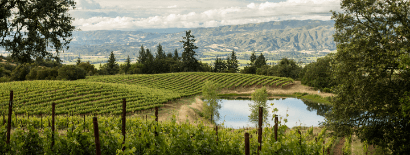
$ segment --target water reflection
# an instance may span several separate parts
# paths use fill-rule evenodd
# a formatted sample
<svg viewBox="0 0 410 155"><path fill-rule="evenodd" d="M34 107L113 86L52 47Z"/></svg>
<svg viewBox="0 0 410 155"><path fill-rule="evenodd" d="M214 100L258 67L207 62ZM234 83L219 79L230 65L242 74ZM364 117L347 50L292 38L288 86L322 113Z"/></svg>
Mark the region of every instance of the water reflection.
<svg viewBox="0 0 410 155"><path fill-rule="evenodd" d="M274 124L272 117L275 114L271 112L275 107L279 110L276 114L282 119L286 118L287 113L289 116L287 117L288 123L285 124L289 127L302 125L303 126L318 126L320 122L324 121L324 114L332 107L325 105L307 101L303 101L299 99L293 98L278 98L276 99L267 100L266 111L269 117L264 121L264 126L273 126ZM254 103L249 98L245 99L225 99L220 100L221 107L218 111L222 117L220 120L214 121L218 124L222 124L225 119L224 126L233 128L250 127L254 127L258 124L252 116L258 116L258 110L253 110L248 105ZM275 104L271 107L271 103ZM281 124L284 124L283 120Z"/></svg>

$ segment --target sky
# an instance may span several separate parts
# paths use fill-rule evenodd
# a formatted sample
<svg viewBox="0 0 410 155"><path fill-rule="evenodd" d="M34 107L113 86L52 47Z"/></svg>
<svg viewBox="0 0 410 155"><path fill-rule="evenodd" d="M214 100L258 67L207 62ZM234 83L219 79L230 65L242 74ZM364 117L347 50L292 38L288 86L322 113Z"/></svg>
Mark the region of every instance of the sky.
<svg viewBox="0 0 410 155"><path fill-rule="evenodd" d="M269 1L253 0L74 0L76 3L76 8L67 12L75 19L72 24L83 31L102 30L116 30L131 31L141 29L170 28L186 28L209 27L216 27L226 25L233 25L274 21L289 20L305 20L309 19L316 20L331 20L331 10L340 12L340 0L273 0Z"/></svg>

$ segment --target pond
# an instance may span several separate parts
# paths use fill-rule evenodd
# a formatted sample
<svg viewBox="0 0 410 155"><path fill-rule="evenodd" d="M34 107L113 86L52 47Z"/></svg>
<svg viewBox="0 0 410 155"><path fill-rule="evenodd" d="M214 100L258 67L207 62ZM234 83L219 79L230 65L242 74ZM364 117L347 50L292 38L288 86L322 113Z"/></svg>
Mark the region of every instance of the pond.
<svg viewBox="0 0 410 155"><path fill-rule="evenodd" d="M272 110L275 108L279 109L277 113L280 122L280 117L282 117L282 124L286 125L290 128L301 125L302 126L319 126L319 122L323 122L325 120L324 115L326 112L330 110L331 106L326 105L307 101L302 101L301 99L293 98L279 98L275 99L271 99L267 101L268 110L268 122L272 127L274 124L274 118L272 121ZM249 117L252 115L251 108L248 104L254 104L254 102L249 99L220 99L219 104L221 108L216 111L219 113L220 119L213 119L218 125L225 124L222 126L238 129L236 128L249 127L255 127L257 123L252 123ZM286 124L283 119L287 118L288 122ZM257 116L254 111L253 116ZM268 125L264 123L264 127ZM272 107L271 103L275 104ZM288 118L285 117L288 113Z"/></svg>

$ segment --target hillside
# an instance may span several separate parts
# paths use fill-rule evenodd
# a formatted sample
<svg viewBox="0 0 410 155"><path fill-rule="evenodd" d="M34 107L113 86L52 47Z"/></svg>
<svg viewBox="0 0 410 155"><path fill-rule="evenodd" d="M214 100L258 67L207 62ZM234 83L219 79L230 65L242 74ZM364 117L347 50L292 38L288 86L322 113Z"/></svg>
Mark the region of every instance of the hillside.
<svg viewBox="0 0 410 155"><path fill-rule="evenodd" d="M221 52L234 50L240 53L247 51L264 51L276 53L281 52L310 51L334 51L336 48L332 35L334 32L334 21L323 21L305 20L301 21L295 20L289 21L275 21L260 23L238 25L234 25L206 28L193 28L191 34L195 36L196 41L195 45L200 47L196 50L199 58L206 57L205 53L214 52ZM100 30L102 31L79 31L73 32L73 39L69 45L70 49L67 52L77 55L100 55L105 56L112 51L116 51L124 55L136 56L141 44L154 51L156 50L156 47L160 42L166 52L173 52L175 48L182 53L182 44L179 42L186 33L183 31L176 33L166 33L134 31Z"/></svg>
<svg viewBox="0 0 410 155"><path fill-rule="evenodd" d="M56 103L56 113L60 115L73 111L77 114L119 114L121 111L122 98L126 98L127 104L127 112L136 112L161 106L165 103L176 99L201 93L203 83L207 80L210 80L219 83L223 89L233 90L239 88L247 88L256 86L279 87L285 87L293 83L293 79L268 76L245 74L221 73L208 73L199 72L195 73L176 73L145 75L126 75L100 76L90 77L84 80L70 81L28 81L18 82L0 83L0 90L1 94L0 101L2 109L7 105L9 98L9 90L14 90L14 103L18 108L15 113L20 114L28 112L32 114L48 114L50 111L51 103Z"/></svg>

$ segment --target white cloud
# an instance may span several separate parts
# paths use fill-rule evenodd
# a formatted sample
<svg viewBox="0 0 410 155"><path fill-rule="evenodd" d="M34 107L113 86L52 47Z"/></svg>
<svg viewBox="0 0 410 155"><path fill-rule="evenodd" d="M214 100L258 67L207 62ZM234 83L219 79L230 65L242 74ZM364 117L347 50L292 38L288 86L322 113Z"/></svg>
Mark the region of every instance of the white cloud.
<svg viewBox="0 0 410 155"><path fill-rule="evenodd" d="M255 4L253 3L251 3L247 5L247 7L252 9L255 8Z"/></svg>
<svg viewBox="0 0 410 155"><path fill-rule="evenodd" d="M340 10L340 0L289 0L282 2L269 2L244 4L243 6L225 7L208 9L203 11L195 11L195 9L186 9L186 5L179 5L179 3L174 3L174 5L168 5L168 8L178 8L176 9L162 9L159 14L158 11L151 11L159 8L151 9L144 8L144 12L156 13L156 15L148 15L144 18L119 16L101 17L94 17L86 19L82 18L76 18L73 25L85 31L92 30L107 30L111 29L132 30L144 28L172 28L176 27L183 28L208 27L214 27L226 25L232 25L263 22L283 20L304 20L308 19L317 20L330 20L331 15L329 11L333 10L337 11ZM99 4L91 0L75 0L83 3L78 6L88 7L88 4ZM132 6L135 7L140 7L139 11L141 11L141 6ZM87 5L83 4L87 1Z"/></svg>

